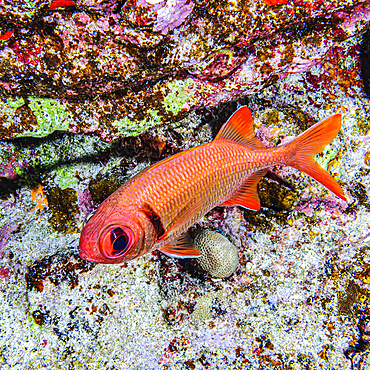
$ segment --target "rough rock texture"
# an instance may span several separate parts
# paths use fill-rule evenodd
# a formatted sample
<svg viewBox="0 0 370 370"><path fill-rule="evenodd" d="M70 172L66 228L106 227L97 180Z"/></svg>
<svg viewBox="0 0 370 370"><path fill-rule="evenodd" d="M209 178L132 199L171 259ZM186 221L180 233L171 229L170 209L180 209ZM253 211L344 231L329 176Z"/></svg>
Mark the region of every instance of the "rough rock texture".
<svg viewBox="0 0 370 370"><path fill-rule="evenodd" d="M292 369L367 369L370 365L370 261L369 238L370 104L360 77L360 50L368 50L361 33L367 29L369 6L367 2L296 0L269 7L264 1L89 1L12 1L0 3L1 126L0 159L0 369L201 369L205 368ZM76 255L80 229L87 215L125 180L152 163L184 149L210 141L237 107L246 103L253 112L258 137L269 147L286 141L319 120L335 113L343 113L343 126L337 138L316 158L342 185L349 203L340 201L313 180L289 168L275 168L258 186L262 207L258 213L237 208L215 208L189 232L197 233L205 228L220 229L230 236L240 255L240 266L230 280L213 281L196 269L191 261L171 259L157 252L120 266L97 265L83 261Z"/></svg>
<svg viewBox="0 0 370 370"><path fill-rule="evenodd" d="M83 0L74 2L60 1L50 4L46 1L22 2L4 2L0 8L0 84L3 88L0 95L0 138L27 136L43 137L57 130L75 132L92 132L109 141L120 136L136 135L151 127L179 118L196 107L211 106L254 93L289 73L304 71L323 60L336 43L354 35L366 24L369 14L366 1L294 1L277 6L269 6L263 1L215 1L169 0L153 4L144 0L114 1L94 1Z"/></svg>

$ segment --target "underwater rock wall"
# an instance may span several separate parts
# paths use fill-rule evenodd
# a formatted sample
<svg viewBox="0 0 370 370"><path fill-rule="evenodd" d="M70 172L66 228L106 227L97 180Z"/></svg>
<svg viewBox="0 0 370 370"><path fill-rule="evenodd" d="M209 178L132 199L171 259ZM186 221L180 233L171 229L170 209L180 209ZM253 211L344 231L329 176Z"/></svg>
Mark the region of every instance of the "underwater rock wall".
<svg viewBox="0 0 370 370"><path fill-rule="evenodd" d="M0 5L0 79L1 83L0 144L0 363L2 369L200 369L204 368L293 369L365 369L369 367L370 331L369 172L370 168L369 103L361 77L360 50L368 50L369 1L297 1L269 1L85 1L3 1ZM316 122L337 112L343 115L343 127L335 141L315 158L343 186L349 204L338 199L314 181L288 167L278 167L258 185L262 208L258 213L235 207L217 207L190 229L194 235L207 228L224 232L239 250L240 266L229 279L214 279L200 271L191 260L179 261L156 252L120 266L98 265L79 259L77 246L81 225L90 212L125 181L150 164L182 150L210 141L239 105L248 105L255 119L257 136L269 147L286 142Z"/></svg>
<svg viewBox="0 0 370 370"><path fill-rule="evenodd" d="M29 3L4 1L0 10L0 84L3 88L0 97L1 115L0 138L29 137L43 137L55 131L97 133L103 140L110 141L121 136L137 135L154 126L179 119L195 108L211 106L255 93L290 73L303 72L321 61L336 44L360 32L366 25L369 16L368 1L290 1L280 5L270 6L265 1L156 1L82 1L36 1Z"/></svg>

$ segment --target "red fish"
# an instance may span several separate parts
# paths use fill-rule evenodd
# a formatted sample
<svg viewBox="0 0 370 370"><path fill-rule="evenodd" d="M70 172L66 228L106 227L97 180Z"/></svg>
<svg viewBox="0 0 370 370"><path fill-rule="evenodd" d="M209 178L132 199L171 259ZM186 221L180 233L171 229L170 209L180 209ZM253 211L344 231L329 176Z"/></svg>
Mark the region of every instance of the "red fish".
<svg viewBox="0 0 370 370"><path fill-rule="evenodd" d="M341 114L336 114L316 124L289 143L273 148L267 148L256 138L253 128L253 120L250 110L244 106L237 110L225 124L212 142L181 152L155 164L134 176L104 201L82 229L79 246L81 258L102 263L118 263L136 258L150 251L158 249L168 255L180 258L199 256L199 251L185 231L215 206L240 206L254 210L260 210L260 203L257 192L257 184L271 166L285 164L305 172L330 190L340 198L346 200L343 191L333 177L315 162L313 156L323 150L337 135L341 127Z"/></svg>
<svg viewBox="0 0 370 370"><path fill-rule="evenodd" d="M15 30L10 30L12 31L9 31L2 35L0 35L0 40L5 41L6 41L13 35L14 31Z"/></svg>
<svg viewBox="0 0 370 370"><path fill-rule="evenodd" d="M69 7L75 5L75 3L73 1L69 0L54 0L49 6L49 10L55 10L59 7L64 8Z"/></svg>
<svg viewBox="0 0 370 370"><path fill-rule="evenodd" d="M264 1L268 6L279 5L285 4L289 1L287 0L264 0Z"/></svg>

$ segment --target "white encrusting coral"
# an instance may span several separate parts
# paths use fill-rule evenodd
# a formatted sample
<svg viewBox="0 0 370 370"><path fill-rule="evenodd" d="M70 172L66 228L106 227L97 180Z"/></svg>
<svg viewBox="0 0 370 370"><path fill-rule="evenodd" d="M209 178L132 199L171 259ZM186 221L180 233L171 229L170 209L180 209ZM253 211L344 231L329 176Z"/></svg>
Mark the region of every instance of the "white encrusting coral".
<svg viewBox="0 0 370 370"><path fill-rule="evenodd" d="M223 235L217 232L209 230L205 230L196 237L194 241L201 253L201 256L196 260L202 269L208 272L211 276L219 278L225 278L231 276L237 269L239 261L238 249Z"/></svg>

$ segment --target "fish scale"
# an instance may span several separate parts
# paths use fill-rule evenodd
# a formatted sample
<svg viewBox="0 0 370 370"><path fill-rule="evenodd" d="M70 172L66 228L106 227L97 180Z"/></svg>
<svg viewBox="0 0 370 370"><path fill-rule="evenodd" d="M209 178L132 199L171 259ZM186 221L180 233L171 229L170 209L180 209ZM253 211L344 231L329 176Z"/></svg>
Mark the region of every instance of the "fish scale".
<svg viewBox="0 0 370 370"><path fill-rule="evenodd" d="M134 176L101 204L82 230L79 244L81 257L95 262L116 263L130 260L156 249L171 256L182 258L199 256L199 250L184 232L199 219L216 206L240 206L257 211L261 207L257 192L257 185L266 172L266 169L277 164L284 164L305 172L332 191L340 198L345 200L344 193L334 178L314 161L314 155L323 150L337 134L341 126L341 115L335 115L314 125L291 142L274 148L267 148L254 136L253 121L250 111L247 107L242 107L224 124L213 142L186 150L153 165Z"/></svg>
<svg viewBox="0 0 370 370"><path fill-rule="evenodd" d="M278 148L273 152L268 149L252 150L245 146L230 142L215 142L199 146L196 151L192 150L182 156L167 162L160 166L155 165L147 170L135 176L126 191L132 194L130 205L135 201L138 207L148 203L160 217L166 232L195 204L200 202L201 206L192 215L189 219L178 228L171 231L171 237L175 238L186 230L203 215L225 200L230 198L251 175L257 170L280 163L279 158L284 148ZM135 194L143 194L140 198Z"/></svg>

